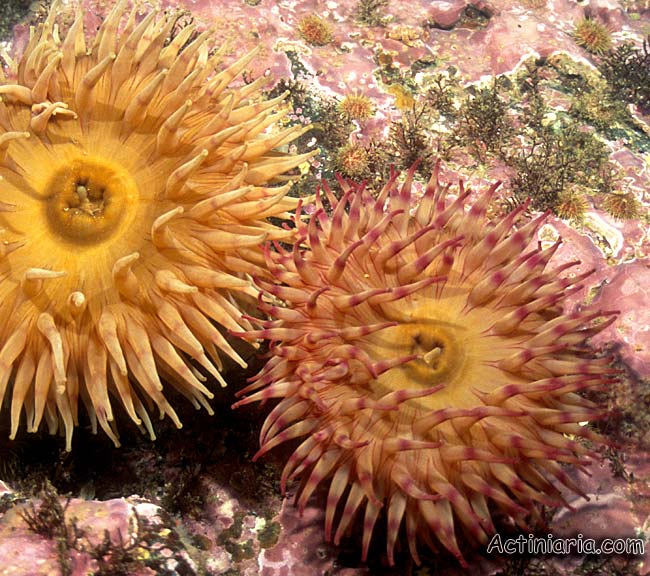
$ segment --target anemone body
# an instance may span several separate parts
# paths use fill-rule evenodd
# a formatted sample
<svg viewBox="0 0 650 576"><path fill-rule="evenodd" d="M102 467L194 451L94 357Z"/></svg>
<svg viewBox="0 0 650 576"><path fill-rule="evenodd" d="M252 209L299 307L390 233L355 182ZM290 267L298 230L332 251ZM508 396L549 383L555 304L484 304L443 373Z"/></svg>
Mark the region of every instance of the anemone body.
<svg viewBox="0 0 650 576"><path fill-rule="evenodd" d="M260 241L285 238L288 233L268 223L268 216L286 217L297 201L286 196L290 184L278 185L280 175L309 157L281 155L272 150L294 139L301 131L269 129L285 114L280 99L265 101L258 97L263 78L235 90L228 87L255 55L251 54L224 68L220 52L211 50L209 32L198 33L192 25L176 31L172 15L143 14L120 0L92 38L84 35L84 11L55 2L45 23L32 33L27 47L0 77L0 229L0 398L11 397L11 437L15 436L23 416L28 430L35 431L45 417L50 431L64 430L69 448L81 398L94 427L97 422L117 444L111 399L122 405L132 419L153 433L147 409L155 406L180 426L177 416L165 397L161 377L198 407L213 395L204 384L208 374L225 384L220 374L224 355L245 364L223 335L224 329L247 330L251 325L240 317L239 304L257 296L248 276L264 265Z"/></svg>
<svg viewBox="0 0 650 576"><path fill-rule="evenodd" d="M268 265L278 285L261 279L261 308L270 317L253 336L270 340L270 360L245 391L242 403L280 399L262 427L258 456L289 440L302 439L284 467L281 484L300 476L297 503L302 509L319 484L329 484L325 525L326 539L339 543L357 516L362 516L362 555L365 560L379 517L386 523L386 555L392 565L400 531L405 532L412 557L419 562L418 544L449 551L464 563L458 539L484 544L494 529L492 515L496 509L524 528L539 504L560 506L564 503L557 484L579 491L563 469L564 463L582 468L595 456L584 444L584 438L598 441L598 435L582 424L599 416L596 407L578 392L607 384L615 375L608 357L597 357L584 342L614 319L612 313L585 308L564 314L561 303L589 273L570 277L571 264L552 269L547 266L560 242L547 249L528 248L545 215L517 227L525 206L496 222L489 221L485 212L497 186L481 193L471 207L461 182L454 197L438 180L438 168L419 200L411 192L412 169L400 187L394 174L375 200L362 186L345 183L339 200L325 187L332 214L326 212L320 196L308 223L296 222L303 248L296 244L293 251L267 250Z"/></svg>

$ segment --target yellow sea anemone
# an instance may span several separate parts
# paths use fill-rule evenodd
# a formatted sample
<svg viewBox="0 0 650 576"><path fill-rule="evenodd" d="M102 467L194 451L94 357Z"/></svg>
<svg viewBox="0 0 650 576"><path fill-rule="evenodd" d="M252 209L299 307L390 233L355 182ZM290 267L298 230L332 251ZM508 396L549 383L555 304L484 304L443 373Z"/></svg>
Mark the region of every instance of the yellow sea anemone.
<svg viewBox="0 0 650 576"><path fill-rule="evenodd" d="M240 317L238 301L257 296L247 277L265 264L259 242L286 237L287 233L266 221L269 216L285 217L297 202L287 197L289 184L273 188L268 184L309 157L281 155L272 150L296 138L302 129L269 130L287 111L279 108L282 97L264 102L257 98L264 77L238 89L227 89L255 55L251 54L220 70L221 53L209 50L209 32L197 33L192 25L172 34L175 18L150 13L142 17L120 0L92 38L85 38L82 11L55 2L44 24L33 32L23 53L0 80L0 228L2 232L0 267L0 399L11 396L11 437L15 437L23 410L27 430L36 431L44 415L51 432L64 428L68 450L78 415L78 399L84 403L94 429L97 421L117 445L110 397L121 403L132 419L153 433L146 409L154 404L180 427L178 417L164 396L161 376L194 404L210 410L206 400L213 396L203 383L208 373L221 382L221 354L245 364L221 333L222 329L247 330L251 325ZM72 23L65 34L55 20Z"/></svg>
<svg viewBox="0 0 650 576"><path fill-rule="evenodd" d="M575 262L547 269L559 243L549 248L529 247L545 215L515 228L526 207L520 207L498 222L489 221L485 213L497 185L482 193L468 210L469 191L460 184L454 196L438 181L438 167L419 200L412 193L413 168L400 187L394 173L376 200L361 186L345 184L339 201L324 187L332 212L329 216L319 198L308 224L296 221L303 243L288 251L266 251L272 276L283 284L259 280L266 293L259 306L272 319L261 322L262 330L244 335L270 340L270 360L245 391L239 405L280 398L263 425L259 456L287 440L302 439L285 466L280 482L301 476L297 502L302 509L319 484L329 482L325 524L326 539L339 543L358 512L363 516L362 555L365 560L378 517L386 521L386 556L391 565L399 532L405 531L411 555L418 562L418 542L436 549L443 546L464 563L457 537L464 534L469 542L484 543L495 530L491 515L497 510L524 528L538 504L561 506L564 502L558 484L579 492L562 466L568 463L582 469L594 457L582 439L600 439L584 422L596 418L600 412L578 392L607 384L616 376L610 358L594 354L584 343L613 320L613 314L587 307L564 313L561 305L567 296L578 291L589 272L571 277L568 272Z"/></svg>

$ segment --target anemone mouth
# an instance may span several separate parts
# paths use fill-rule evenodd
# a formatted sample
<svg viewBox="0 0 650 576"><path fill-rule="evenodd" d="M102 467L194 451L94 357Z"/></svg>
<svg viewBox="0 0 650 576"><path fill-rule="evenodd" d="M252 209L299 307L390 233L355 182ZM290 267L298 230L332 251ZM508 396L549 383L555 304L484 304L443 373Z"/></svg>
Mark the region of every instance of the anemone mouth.
<svg viewBox="0 0 650 576"><path fill-rule="evenodd" d="M471 345L464 341L462 326L441 322L433 316L429 321L421 320L402 323L379 333L365 346L371 356L377 360L391 356L395 359L413 357L412 360L394 367L377 378L376 384L381 391L404 389L406 386L427 388L438 385L451 386L456 382L462 382L466 365L466 346Z"/></svg>
<svg viewBox="0 0 650 576"><path fill-rule="evenodd" d="M53 233L63 241L77 245L95 244L106 240L117 233L128 217L139 197L139 191L136 183L130 174L120 166L102 159L76 159L57 169L47 184L44 199L47 221Z"/></svg>
<svg viewBox="0 0 650 576"><path fill-rule="evenodd" d="M394 342L406 342L404 348L408 355L414 355L418 357L402 366L409 381L421 382L430 386L440 383L448 383L460 377L464 362L464 351L457 338L458 327L444 326L422 322L399 325ZM391 338L389 333L386 337Z"/></svg>

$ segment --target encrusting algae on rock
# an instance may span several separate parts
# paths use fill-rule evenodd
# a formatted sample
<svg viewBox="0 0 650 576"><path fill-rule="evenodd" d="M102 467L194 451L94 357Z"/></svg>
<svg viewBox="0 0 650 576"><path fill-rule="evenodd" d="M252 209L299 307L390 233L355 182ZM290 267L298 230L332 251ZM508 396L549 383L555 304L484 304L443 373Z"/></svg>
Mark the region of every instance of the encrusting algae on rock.
<svg viewBox="0 0 650 576"><path fill-rule="evenodd" d="M45 22L32 32L22 55L9 63L0 81L0 213L2 236L0 247L0 398L11 402L11 438L15 437L22 417L29 431L37 431L44 417L50 431L64 430L69 451L80 399L95 429L97 423L118 444L111 399L122 405L133 421L154 435L148 412L154 404L180 427L177 415L163 394L170 385L195 405L210 410L206 374L225 384L220 372L224 355L245 366L223 333L252 328L239 311L240 302L254 302L258 292L248 278L265 264L259 243L290 238L292 232L270 224L268 217L287 218L298 202L287 196L291 183L281 175L306 161L312 154L284 155L273 150L299 137L307 128L270 129L287 111L280 97L266 102L259 97L265 77L231 90L229 85L256 55L252 52L227 67L221 67L222 51L211 51L209 31L198 33L192 24L172 35L175 18L152 11L143 16L120 0L93 35L84 35L84 11L55 1Z"/></svg>

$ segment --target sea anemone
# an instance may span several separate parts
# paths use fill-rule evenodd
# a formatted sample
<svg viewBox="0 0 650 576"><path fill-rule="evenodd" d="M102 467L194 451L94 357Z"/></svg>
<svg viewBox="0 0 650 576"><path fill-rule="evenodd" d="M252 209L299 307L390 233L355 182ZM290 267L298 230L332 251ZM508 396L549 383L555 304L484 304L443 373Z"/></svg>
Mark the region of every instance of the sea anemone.
<svg viewBox="0 0 650 576"><path fill-rule="evenodd" d="M578 186L576 188L564 191L559 194L556 205L554 208L555 213L561 218L574 221L581 221L589 208L589 204L582 190Z"/></svg>
<svg viewBox="0 0 650 576"><path fill-rule="evenodd" d="M616 192L604 194L602 202L602 207L617 220L625 220L637 218L641 215L642 211L639 201L635 197L633 193L629 192L622 193Z"/></svg>
<svg viewBox="0 0 650 576"><path fill-rule="evenodd" d="M298 24L298 31L304 40L311 45L316 46L323 46L330 43L332 40L332 27L328 22L317 15L311 14L301 19Z"/></svg>
<svg viewBox="0 0 650 576"><path fill-rule="evenodd" d="M573 34L576 43L590 52L597 55L602 55L611 50L612 46L611 34L608 28L598 20L586 16L577 22Z"/></svg>
<svg viewBox="0 0 650 576"><path fill-rule="evenodd" d="M418 542L436 549L441 545L464 563L457 537L463 534L469 542L484 543L495 530L491 516L495 510L527 529L527 515L537 513L537 505L564 506L559 484L581 493L564 469L566 463L582 469L595 457L585 440L602 440L586 423L602 413L578 392L606 385L617 375L608 357L591 352L585 342L612 322L615 314L586 307L563 313L562 301L582 288L582 282L591 272L567 274L577 261L547 269L560 241L545 249L531 244L546 214L515 227L528 207L523 204L498 222L490 222L485 214L498 184L481 193L468 209L470 192L460 183L454 196L439 181L439 164L420 199L412 192L413 167L400 187L395 171L375 200L363 186L343 182L340 200L323 184L331 215L319 193L314 212L306 224L295 218L302 244L294 244L293 250L266 250L267 263L277 284L261 278L257 282L264 291L259 306L270 318L257 333L240 334L270 341L270 359L235 406L280 398L263 425L257 458L283 442L303 438L284 467L280 482L284 491L290 478L302 477L296 500L301 510L321 483L329 482L325 520L325 537L338 545L358 512L363 511L362 556L365 560L380 513L386 523L386 555L392 565L400 531L405 531L411 556L419 563Z"/></svg>
<svg viewBox="0 0 650 576"><path fill-rule="evenodd" d="M366 120L374 114L374 107L370 99L363 94L356 91L346 95L339 103L338 108L339 112L346 118L362 121Z"/></svg>
<svg viewBox="0 0 650 576"><path fill-rule="evenodd" d="M154 404L180 427L179 419L163 394L161 376L192 403L210 410L207 400L213 396L204 383L208 373L225 385L220 372L223 356L246 365L221 332L252 328L240 315L239 304L257 296L249 278L265 264L260 241L286 238L288 232L266 222L269 216L284 217L298 202L287 197L289 185L268 186L309 156L286 156L272 151L297 137L302 129L266 130L287 112L278 108L283 97L263 102L257 98L264 77L238 89L226 89L254 57L254 52L219 71L221 53L208 50L209 32L198 33L192 24L172 35L175 19L152 12L142 17L123 0L116 4L92 38L85 38L82 11L55 1L45 22L32 33L24 52L0 79L0 216L2 223L0 302L0 399L11 396L11 439L16 435L23 410L27 429L37 431L44 415L51 433L64 429L69 450L80 397L95 429L97 421L117 445L110 395L122 404L131 419L154 435L147 411ZM72 24L64 34L55 19Z"/></svg>
<svg viewBox="0 0 650 576"><path fill-rule="evenodd" d="M369 166L369 157L368 150L362 145L358 143L344 145L338 152L335 159L335 165L343 174L352 178L362 178L367 174Z"/></svg>

